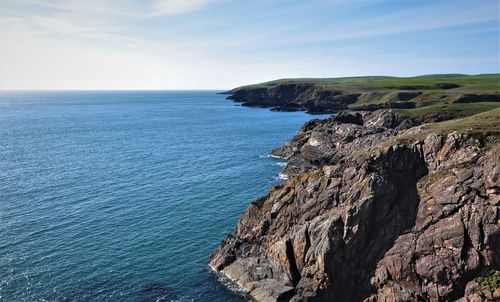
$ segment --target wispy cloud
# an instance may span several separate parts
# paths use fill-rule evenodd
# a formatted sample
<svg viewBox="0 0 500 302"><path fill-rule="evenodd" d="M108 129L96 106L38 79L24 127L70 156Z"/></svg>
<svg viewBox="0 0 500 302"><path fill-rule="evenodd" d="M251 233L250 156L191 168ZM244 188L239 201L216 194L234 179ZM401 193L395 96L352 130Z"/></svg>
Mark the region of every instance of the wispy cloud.
<svg viewBox="0 0 500 302"><path fill-rule="evenodd" d="M401 0L317 0L311 1L265 0L244 1L224 0L0 0L0 86L16 82L59 87L64 80L78 77L76 88L84 88L86 78L89 87L104 88L99 83L117 88L143 87L168 88L208 88L227 87L275 77L352 75L373 73L382 74L397 74L458 71L464 72L497 70L499 53L499 4L497 0L484 0L480 2L472 0L409 1ZM43 81L36 82L36 76L43 76Z"/></svg>
<svg viewBox="0 0 500 302"><path fill-rule="evenodd" d="M309 20L303 20L296 22L290 32L272 39L272 44L280 44L285 45L330 42L354 39L360 39L388 35L400 34L432 30L485 22L494 21L498 23L497 27L500 27L498 10L493 9L489 6L483 5L465 5L473 2L457 1L455 5L451 8L443 3L436 2L435 4L390 12L378 15L370 15L363 18L355 18L341 22L332 22L326 26L311 28ZM308 35L292 34L296 28L307 28L309 26ZM359 0L357 4L371 4L366 1ZM342 0L335 4L345 4Z"/></svg>
<svg viewBox="0 0 500 302"><path fill-rule="evenodd" d="M151 5L150 12L145 15L147 17L184 14L190 12L202 9L208 6L214 0L154 0Z"/></svg>
<svg viewBox="0 0 500 302"><path fill-rule="evenodd" d="M76 13L84 15L90 14L99 17L107 16L139 18L143 18L176 15L185 14L208 7L215 0L135 0L129 1L109 0L105 1L91 0L82 1L74 0L57 0L47 1L25 0L16 0L18 1L6 0L9 2L18 4L29 5L48 8L60 13Z"/></svg>
<svg viewBox="0 0 500 302"><path fill-rule="evenodd" d="M75 38L89 38L107 41L111 38L117 43L127 46L142 44L143 45L151 45L155 42L142 38L140 32L142 24L152 18L168 17L186 14L206 8L216 0L151 0L147 1L137 0L108 0L104 1L96 0L53 0L49 1L31 0L5 0L0 14L0 18L11 25L26 28L31 27L34 32L60 34Z"/></svg>
<svg viewBox="0 0 500 302"><path fill-rule="evenodd" d="M134 2L114 0L101 1L97 0L87 0L85 1L71 0L6 0L4 2L12 8L10 9L19 12L34 11L44 11L48 13L72 13L84 15L92 15L96 17L109 16L133 16L137 13L136 9L141 9L140 2L134 3Z"/></svg>
<svg viewBox="0 0 500 302"><path fill-rule="evenodd" d="M36 26L40 29L46 31L65 34L75 34L89 32L94 30L87 27L82 26L63 20L65 19L43 16L33 16L31 19Z"/></svg>

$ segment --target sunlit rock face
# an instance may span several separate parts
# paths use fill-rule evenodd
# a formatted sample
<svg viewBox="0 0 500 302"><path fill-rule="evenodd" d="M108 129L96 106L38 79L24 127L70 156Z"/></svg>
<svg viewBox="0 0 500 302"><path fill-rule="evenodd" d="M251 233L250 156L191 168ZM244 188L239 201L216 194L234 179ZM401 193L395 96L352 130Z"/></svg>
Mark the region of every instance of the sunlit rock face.
<svg viewBox="0 0 500 302"><path fill-rule="evenodd" d="M281 185L270 188L268 195L255 200L241 216L234 234L228 236L211 256L209 264L215 271L225 274L257 301L449 301L468 298L475 278L500 266L500 227L499 223L500 187L500 143L494 135L467 135L454 132L424 130L416 121L400 118L390 111L380 110L373 112L343 113L325 120L313 120L305 124L292 140L272 153L289 161L284 171L290 178Z"/></svg>

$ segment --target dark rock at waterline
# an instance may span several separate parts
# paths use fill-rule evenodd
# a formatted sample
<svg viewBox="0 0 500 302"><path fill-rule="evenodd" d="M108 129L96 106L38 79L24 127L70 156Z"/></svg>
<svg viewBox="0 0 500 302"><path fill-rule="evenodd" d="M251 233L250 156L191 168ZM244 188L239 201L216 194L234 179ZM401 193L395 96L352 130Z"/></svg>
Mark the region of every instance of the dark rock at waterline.
<svg viewBox="0 0 500 302"><path fill-rule="evenodd" d="M309 113L332 113L345 108L356 101L359 95L358 93L343 93L339 91L328 90L323 87L312 84L283 84L272 87L252 88L241 88L231 91L231 95L227 98L240 103L245 106L274 108L275 111L306 111Z"/></svg>
<svg viewBox="0 0 500 302"><path fill-rule="evenodd" d="M272 153L289 160L284 171L290 178L281 185L272 187L267 195L254 201L240 218L234 235L228 236L211 256L209 264L215 270L225 274L258 301L451 301L472 296L471 289L476 278L500 267L500 144L496 136L477 137L452 131L436 133L423 129L416 120L402 119L389 110L370 112L342 113L335 117L308 121L291 141Z"/></svg>
<svg viewBox="0 0 500 302"><path fill-rule="evenodd" d="M410 109L429 105L437 103L461 103L484 102L500 102L500 93L461 93L452 90L446 93L422 92L426 90L439 89L450 89L457 88L453 83L440 83L435 86L404 86L379 88L351 85L345 85L327 86L311 83L296 84L292 83L285 83L271 86L250 86L237 88L227 92L229 99L248 107L272 108L273 111L304 111L310 114L322 114L335 113L341 110L375 111L381 109Z"/></svg>

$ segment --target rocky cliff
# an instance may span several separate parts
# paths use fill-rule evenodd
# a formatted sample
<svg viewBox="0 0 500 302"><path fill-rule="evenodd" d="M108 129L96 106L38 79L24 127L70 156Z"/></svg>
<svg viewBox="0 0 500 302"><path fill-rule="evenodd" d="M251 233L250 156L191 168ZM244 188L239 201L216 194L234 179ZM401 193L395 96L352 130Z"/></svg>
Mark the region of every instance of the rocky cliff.
<svg viewBox="0 0 500 302"><path fill-rule="evenodd" d="M355 103L360 95L359 93L343 93L337 90L330 90L318 85L310 84L283 84L268 88L243 88L237 89L227 98L241 103L246 106L265 107L270 107L277 111L295 111L299 110L306 111L310 113L317 113L334 112L347 107L347 105Z"/></svg>
<svg viewBox="0 0 500 302"><path fill-rule="evenodd" d="M244 86L227 92L227 98L246 106L271 108L275 111L305 111L309 113L333 113L345 109L367 110L372 111L380 109L409 109L436 103L467 103L500 102L500 94L495 92L479 92L469 93L462 90L457 90L458 85L447 83L442 83L438 86L428 88L451 87L456 88L449 90L441 89L441 91L415 90L407 90L416 87L402 86L403 89L391 87L385 88L379 88L366 85L325 85L314 83L286 83L269 86L249 87Z"/></svg>
<svg viewBox="0 0 500 302"><path fill-rule="evenodd" d="M478 279L500 269L500 113L498 109L487 113L448 122L426 124L390 110L367 112L347 112L323 120L315 119L305 124L292 140L272 153L289 160L284 172L289 176L282 185L271 187L267 195L255 200L241 216L234 234L228 235L209 259L209 267L225 275L257 301L478 301L500 298L500 290L491 289L485 293L479 290ZM311 87L301 87L288 92L298 101L312 92Z"/></svg>

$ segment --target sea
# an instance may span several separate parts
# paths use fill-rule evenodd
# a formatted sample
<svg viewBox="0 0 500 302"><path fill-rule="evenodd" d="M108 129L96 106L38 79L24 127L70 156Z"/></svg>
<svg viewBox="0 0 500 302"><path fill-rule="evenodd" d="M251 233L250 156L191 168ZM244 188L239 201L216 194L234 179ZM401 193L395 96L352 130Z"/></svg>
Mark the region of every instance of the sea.
<svg viewBox="0 0 500 302"><path fill-rule="evenodd" d="M252 200L266 193L270 185L279 184L283 161L268 157L269 152L291 138L304 122L314 117L301 112L273 112L267 109L242 107L214 91L1 91L0 96L0 301L247 301L242 294L225 286L223 280L207 268L207 258L228 232L233 232L238 218Z"/></svg>

